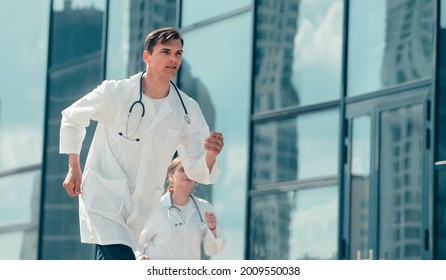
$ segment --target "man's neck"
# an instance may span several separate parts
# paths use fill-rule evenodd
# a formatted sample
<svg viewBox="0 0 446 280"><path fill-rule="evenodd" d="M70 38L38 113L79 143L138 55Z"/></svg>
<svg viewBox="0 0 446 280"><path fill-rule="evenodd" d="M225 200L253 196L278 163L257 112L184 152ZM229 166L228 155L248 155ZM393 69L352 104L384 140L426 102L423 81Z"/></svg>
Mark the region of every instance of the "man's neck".
<svg viewBox="0 0 446 280"><path fill-rule="evenodd" d="M169 94L170 86L170 81L166 79L154 78L153 75L152 75L145 73L143 79L143 83L142 88L143 94L153 99L160 99L164 98Z"/></svg>

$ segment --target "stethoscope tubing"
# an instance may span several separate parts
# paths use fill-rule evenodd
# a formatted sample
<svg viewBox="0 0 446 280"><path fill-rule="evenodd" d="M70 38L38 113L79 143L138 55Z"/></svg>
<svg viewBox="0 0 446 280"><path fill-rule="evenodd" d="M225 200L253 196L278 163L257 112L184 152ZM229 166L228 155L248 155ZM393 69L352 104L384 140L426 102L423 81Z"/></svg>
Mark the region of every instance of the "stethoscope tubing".
<svg viewBox="0 0 446 280"><path fill-rule="evenodd" d="M142 120L145 114L145 107L142 101L143 92L142 90L142 86L143 76L146 71L142 71L140 78L139 93L139 99L132 103L132 105L130 106L127 119L125 135L121 132L118 134L126 139L139 142L140 140L139 138L133 139L133 137L136 133L138 130ZM129 136L128 131L128 123L133 109L136 105L140 105L142 109L142 111L140 119L138 125L136 129L131 136ZM187 124L191 124L191 121L186 107L180 93L178 88L175 83L171 80L170 81L170 82L174 87L183 108L184 114L184 119Z"/></svg>
<svg viewBox="0 0 446 280"><path fill-rule="evenodd" d="M131 106L129 110L129 114L132 112L133 108L136 104L141 104L143 112L142 110L141 118L142 117L143 117L145 113L145 107L143 103L142 102L142 94L143 96L142 87L142 79L145 72L146 74L146 71L143 71L141 75L140 80L139 100L135 101ZM188 112L180 93L179 94L179 90L175 83L171 80L170 81L170 82L174 87L177 94L181 103L185 115L184 117L187 123L190 124L190 121L187 121L186 118L190 120L188 116Z"/></svg>
<svg viewBox="0 0 446 280"><path fill-rule="evenodd" d="M201 223L204 223L203 217L201 216L201 212L196 201L192 195L190 194L189 196L192 200L198 212L200 219ZM171 205L168 210L172 209L173 208L174 208L179 211L181 212L181 209L180 209L176 206L173 204L172 198L172 194L170 194L170 199Z"/></svg>

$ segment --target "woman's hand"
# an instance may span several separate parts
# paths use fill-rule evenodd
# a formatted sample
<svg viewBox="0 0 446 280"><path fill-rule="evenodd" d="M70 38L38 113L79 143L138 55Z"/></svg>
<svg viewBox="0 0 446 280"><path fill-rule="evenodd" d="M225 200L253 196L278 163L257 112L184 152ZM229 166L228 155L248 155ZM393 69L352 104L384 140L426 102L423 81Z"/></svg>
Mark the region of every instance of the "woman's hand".
<svg viewBox="0 0 446 280"><path fill-rule="evenodd" d="M213 231L215 230L217 225L217 221L215 216L214 213L210 212L206 212L205 215L208 226L211 231Z"/></svg>

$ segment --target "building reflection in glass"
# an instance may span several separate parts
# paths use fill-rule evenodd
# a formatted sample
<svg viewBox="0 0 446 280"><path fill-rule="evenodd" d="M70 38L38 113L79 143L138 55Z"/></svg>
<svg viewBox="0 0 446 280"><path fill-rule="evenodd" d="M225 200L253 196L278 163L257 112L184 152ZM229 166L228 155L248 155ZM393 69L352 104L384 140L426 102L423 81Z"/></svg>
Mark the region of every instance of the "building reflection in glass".
<svg viewBox="0 0 446 280"><path fill-rule="evenodd" d="M420 117L422 113L422 105L414 105L383 112L381 119L382 124L380 160L380 171L379 213L387 213L380 216L379 227L379 259L420 259L423 241L422 220L422 181L423 121Z"/></svg>
<svg viewBox="0 0 446 280"><path fill-rule="evenodd" d="M256 36L255 53L255 85L254 112L258 113L298 105L306 105L340 98L341 84L341 78L343 14L343 0L330 1L286 0L276 1L258 1L257 6L257 20L255 28Z"/></svg>
<svg viewBox="0 0 446 280"><path fill-rule="evenodd" d="M255 85L254 112L259 112L271 110L299 104L299 99L297 91L292 84L291 75L292 64L293 62L294 37L297 31L297 20L300 0L288 1L281 0L277 1L261 1L257 3L257 21L255 27L255 34L256 38L255 45Z"/></svg>
<svg viewBox="0 0 446 280"><path fill-rule="evenodd" d="M349 2L349 25L348 60L348 95L352 96L379 90L395 85L432 76L432 71L434 24L434 0L380 0L376 1L358 0Z"/></svg>
<svg viewBox="0 0 446 280"><path fill-rule="evenodd" d="M326 73L339 73L341 60L342 22L333 20L338 17L342 19L342 1L333 1L329 3L322 1L296 1L262 1L258 3L257 12L256 37L254 112L259 113L295 105L305 105L313 102L339 98L340 79L334 78ZM337 174L336 168L337 163L332 162L330 158L337 158L337 148L326 141L327 146L321 144L320 135L323 139L332 134L325 132L324 136L318 132L321 126L315 126L307 130L294 119L288 119L275 122L256 124L254 133L253 166L252 176L254 184L277 182ZM323 30L331 30L334 37L333 44L317 42L321 47L326 48L330 63L319 61L319 56L303 56L301 52L310 54L313 49L311 43L318 38L324 40L331 37L321 36ZM324 119L334 125L331 129L324 123L314 117L308 116L308 121L322 126L337 135L338 131L331 130L338 127L334 120ZM324 168L314 166L316 152L322 160ZM326 88L322 89L315 85L326 84ZM313 150L316 146L324 151ZM299 128L309 134L303 135ZM332 139L333 143L337 143L337 139ZM320 79L324 79L324 83L320 83ZM298 149L302 147L311 149ZM321 32L311 32L317 30Z"/></svg>
<svg viewBox="0 0 446 280"><path fill-rule="evenodd" d="M285 120L278 122L271 122L256 126L254 132L253 167L252 174L253 184L255 185L273 182L289 181L297 179L298 169L298 152L296 120L292 119Z"/></svg>
<svg viewBox="0 0 446 280"><path fill-rule="evenodd" d="M338 188L334 186L329 187L304 189L269 195L261 195L252 197L250 227L250 246L249 259L335 259L337 250L338 202Z"/></svg>
<svg viewBox="0 0 446 280"><path fill-rule="evenodd" d="M78 200L68 197L62 186L67 170L67 155L59 155L59 136L61 111L70 105L76 100L97 86L103 79L103 43L103 29L106 1L54 0L52 10L52 25L50 31L50 57L48 73L49 78L47 86L47 109L45 158L43 180L43 199L44 203L42 216L41 239L39 254L39 259L91 259L93 255L93 247L80 243L78 219ZM84 141L81 153L81 165L83 166L92 137L96 123L91 121Z"/></svg>
<svg viewBox="0 0 446 280"><path fill-rule="evenodd" d="M388 86L397 84L426 77L430 77L432 74L433 43L434 9L434 1L430 0L388 0L386 3L386 32L382 74L383 86Z"/></svg>
<svg viewBox="0 0 446 280"><path fill-rule="evenodd" d="M350 218L350 259L368 259L370 246L369 232L370 220L370 204L371 192L370 188L371 134L371 120L370 116L361 116L352 120L351 177L351 198L350 207L351 211Z"/></svg>
<svg viewBox="0 0 446 280"><path fill-rule="evenodd" d="M277 121L273 121L257 124L254 129L253 137L252 180L254 187L257 188L264 184L307 179L311 179L323 176L336 176L338 164L338 149L339 115L337 110L327 110L314 113L300 115L294 118L285 119Z"/></svg>

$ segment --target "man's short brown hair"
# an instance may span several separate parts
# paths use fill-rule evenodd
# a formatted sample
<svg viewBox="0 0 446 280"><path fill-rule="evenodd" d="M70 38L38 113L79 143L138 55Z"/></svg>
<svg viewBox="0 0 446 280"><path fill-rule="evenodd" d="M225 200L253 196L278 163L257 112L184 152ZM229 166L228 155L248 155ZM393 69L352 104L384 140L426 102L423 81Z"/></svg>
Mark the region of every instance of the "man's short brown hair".
<svg viewBox="0 0 446 280"><path fill-rule="evenodd" d="M151 54L152 54L154 47L157 43L163 44L167 42L175 39L176 40L180 40L183 47L184 41L181 34L177 28L171 27L163 27L158 29L154 30L146 37L144 46L144 50L146 50Z"/></svg>

